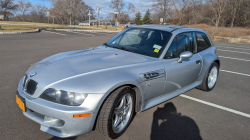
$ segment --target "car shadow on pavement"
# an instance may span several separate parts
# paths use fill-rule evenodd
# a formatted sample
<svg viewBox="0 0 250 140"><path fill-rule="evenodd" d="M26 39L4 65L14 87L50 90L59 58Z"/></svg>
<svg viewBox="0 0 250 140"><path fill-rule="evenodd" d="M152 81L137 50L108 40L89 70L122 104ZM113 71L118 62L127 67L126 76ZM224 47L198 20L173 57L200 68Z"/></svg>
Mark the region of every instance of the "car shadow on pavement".
<svg viewBox="0 0 250 140"><path fill-rule="evenodd" d="M200 136L200 132L198 127L194 120L189 117L181 115L182 114L177 112L176 108L172 102L168 103L166 103L163 108L159 108L155 111L153 115L154 115L153 122L151 130L151 140L202 140L202 137Z"/></svg>
<svg viewBox="0 0 250 140"><path fill-rule="evenodd" d="M55 136L47 140L76 140L77 137L73 137L65 138L60 138Z"/></svg>

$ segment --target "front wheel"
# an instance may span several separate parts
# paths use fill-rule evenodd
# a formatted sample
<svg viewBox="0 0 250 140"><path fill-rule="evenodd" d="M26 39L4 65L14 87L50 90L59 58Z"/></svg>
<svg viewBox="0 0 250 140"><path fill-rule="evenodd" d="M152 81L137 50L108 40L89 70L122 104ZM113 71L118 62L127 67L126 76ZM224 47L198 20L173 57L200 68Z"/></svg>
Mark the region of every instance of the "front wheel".
<svg viewBox="0 0 250 140"><path fill-rule="evenodd" d="M210 91L215 87L217 80L219 72L219 68L218 64L214 62L211 66L208 72L203 80L202 84L196 88L206 91Z"/></svg>
<svg viewBox="0 0 250 140"><path fill-rule="evenodd" d="M128 87L121 87L113 92L107 99L104 103L101 110L100 111L97 122L97 126L96 126L98 131L105 136L109 137L113 139L117 138L124 133L127 128L131 122L134 114L135 96L135 91Z"/></svg>

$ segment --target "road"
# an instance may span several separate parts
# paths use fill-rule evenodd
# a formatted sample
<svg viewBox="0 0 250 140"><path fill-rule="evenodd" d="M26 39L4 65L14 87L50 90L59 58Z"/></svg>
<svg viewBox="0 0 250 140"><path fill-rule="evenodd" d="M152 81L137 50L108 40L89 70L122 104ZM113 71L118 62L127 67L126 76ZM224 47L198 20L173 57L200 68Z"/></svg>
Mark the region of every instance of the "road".
<svg viewBox="0 0 250 140"><path fill-rule="evenodd" d="M217 47L217 53L220 57L221 61L221 69L216 87L210 92L206 92L195 89L190 90L184 94L145 111L140 113L137 113L128 129L118 140L142 139L144 140L151 139L171 139L175 136L186 137L198 136L202 139L207 140L223 140L250 139L250 54L250 45L235 44L220 42L213 42ZM0 35L0 42L0 108L0 140L14 140L18 139L35 140L51 139L50 140L60 139L39 130L40 126L36 123L25 117L15 102L15 94L17 87L19 81L30 66L44 58L57 53L62 52L86 48L98 46L107 41L114 36L114 33L103 33L51 31L44 31L40 33L36 33L13 35ZM91 133L67 139L69 140L98 140L109 139L104 137L95 131Z"/></svg>

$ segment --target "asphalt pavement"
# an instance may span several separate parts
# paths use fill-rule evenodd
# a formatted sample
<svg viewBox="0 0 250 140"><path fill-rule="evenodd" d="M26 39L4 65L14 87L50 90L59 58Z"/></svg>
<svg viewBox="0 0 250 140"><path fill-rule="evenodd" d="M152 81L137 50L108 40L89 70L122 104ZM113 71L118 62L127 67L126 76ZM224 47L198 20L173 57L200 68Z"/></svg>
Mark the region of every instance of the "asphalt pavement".
<svg viewBox="0 0 250 140"><path fill-rule="evenodd" d="M228 43L222 42L213 42L217 48L217 54L221 60L221 68L216 86L211 92L206 92L194 89L141 113L137 113L129 127L119 140L145 140L174 139L178 138L183 139L225 140L232 140L239 139L243 140L250 139L250 45ZM57 53L86 48L99 46L111 39L116 33L90 32L77 32L55 31L43 31L40 33L35 33L11 35L0 35L0 129L0 140L44 140L48 139L53 140L60 139L44 132L40 131L40 125L25 117L15 102L15 94L19 80L23 77L28 68L33 64L44 58ZM92 131L91 133L71 138L67 138L67 140L98 140L109 139L99 134L97 131Z"/></svg>

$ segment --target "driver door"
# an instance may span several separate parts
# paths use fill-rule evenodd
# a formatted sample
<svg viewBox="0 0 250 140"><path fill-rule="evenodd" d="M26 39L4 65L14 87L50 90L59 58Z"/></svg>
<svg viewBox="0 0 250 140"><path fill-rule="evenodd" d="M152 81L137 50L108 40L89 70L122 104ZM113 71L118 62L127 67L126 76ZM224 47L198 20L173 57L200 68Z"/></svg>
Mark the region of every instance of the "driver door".
<svg viewBox="0 0 250 140"><path fill-rule="evenodd" d="M164 92L163 94L172 92L179 89L194 83L200 73L202 64L201 57L196 53L197 51L196 47L195 38L194 39L195 34L193 32L189 32L187 33L182 33L176 36L168 50L163 60L163 63L165 67L166 77L166 83L165 87ZM185 51L189 51L193 53L192 57L188 59L184 59L182 63L177 62L181 53Z"/></svg>

